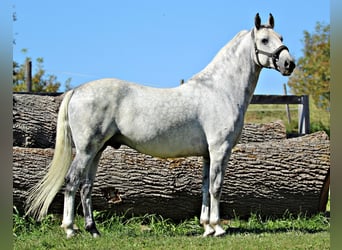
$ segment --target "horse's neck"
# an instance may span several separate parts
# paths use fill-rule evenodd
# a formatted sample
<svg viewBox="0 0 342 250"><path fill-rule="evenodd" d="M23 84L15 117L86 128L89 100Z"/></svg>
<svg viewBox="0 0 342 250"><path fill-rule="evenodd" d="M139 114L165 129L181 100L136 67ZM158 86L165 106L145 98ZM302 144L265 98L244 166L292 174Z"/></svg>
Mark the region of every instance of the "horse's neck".
<svg viewBox="0 0 342 250"><path fill-rule="evenodd" d="M254 50L253 44L250 33L246 31L242 31L225 46L219 52L208 66L196 75L194 76L193 80L195 80L196 84L204 84L223 95L234 96L237 101L242 105L247 106L253 95L259 76L261 69L260 67L256 65L253 59L252 54Z"/></svg>

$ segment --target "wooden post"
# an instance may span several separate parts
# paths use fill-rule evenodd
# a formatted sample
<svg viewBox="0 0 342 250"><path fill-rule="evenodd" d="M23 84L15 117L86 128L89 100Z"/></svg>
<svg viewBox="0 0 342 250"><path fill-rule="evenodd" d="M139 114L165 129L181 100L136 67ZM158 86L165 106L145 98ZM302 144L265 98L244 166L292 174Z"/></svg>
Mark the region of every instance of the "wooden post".
<svg viewBox="0 0 342 250"><path fill-rule="evenodd" d="M299 105L298 116L299 114L298 120L299 124L298 129L298 133L301 134L309 134L310 132L310 123L309 104L309 96L307 95L302 95L301 98L301 105Z"/></svg>
<svg viewBox="0 0 342 250"><path fill-rule="evenodd" d="M289 104L286 104L286 112L289 125L290 123L291 125L291 116L289 106ZM287 90L285 82L283 85L284 89L284 95L288 96L287 95Z"/></svg>
<svg viewBox="0 0 342 250"><path fill-rule="evenodd" d="M31 60L26 60L25 69L25 77L27 88L27 92L32 92L32 64Z"/></svg>

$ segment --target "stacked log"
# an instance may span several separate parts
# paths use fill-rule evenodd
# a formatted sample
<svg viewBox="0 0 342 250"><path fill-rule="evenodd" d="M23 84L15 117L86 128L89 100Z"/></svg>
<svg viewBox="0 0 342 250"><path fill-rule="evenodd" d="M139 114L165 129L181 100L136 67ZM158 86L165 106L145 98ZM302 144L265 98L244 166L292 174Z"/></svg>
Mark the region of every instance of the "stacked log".
<svg viewBox="0 0 342 250"><path fill-rule="evenodd" d="M55 144L57 113L63 96L56 96L21 94L13 94L13 146L36 148L54 148ZM244 129L241 136L240 143L257 142L272 140L286 139L286 133L284 125L280 122L273 122L268 124L245 124Z"/></svg>
<svg viewBox="0 0 342 250"><path fill-rule="evenodd" d="M221 202L221 213L223 217L229 217L237 215L241 217L249 216L251 212L257 212L269 216L282 216L285 212L313 214L325 210L329 181L330 157L330 145L328 136L323 132L316 133L298 138L286 139L285 127L280 123L262 124L262 125L246 124L239 144L234 149L226 171ZM117 150L109 147L104 151L100 161L93 192L93 205L96 210L143 215L147 213L159 214L166 218L171 218L177 220L199 216L201 204L202 158L194 157L172 159L161 159L141 154L130 148L123 146ZM26 139L16 140L13 149L13 198L14 204L19 210L23 209L28 189L34 185L45 173L53 155L53 142L50 138L55 132L56 113L60 99L56 101L58 97L36 96L28 100L27 96L15 95L16 102L13 109L15 133L21 138L30 137L29 144ZM63 204L63 188L57 195L50 208L50 212L61 213ZM43 136L37 135L37 130L31 129L36 125L46 128ZM20 106L32 103L30 109ZM41 108L42 104L49 107ZM81 205L77 206L81 212ZM28 116L32 119L23 118Z"/></svg>
<svg viewBox="0 0 342 250"><path fill-rule="evenodd" d="M13 145L17 146L35 148L54 148L55 142L56 130L57 114L62 97L63 96L45 96L25 94L13 94Z"/></svg>

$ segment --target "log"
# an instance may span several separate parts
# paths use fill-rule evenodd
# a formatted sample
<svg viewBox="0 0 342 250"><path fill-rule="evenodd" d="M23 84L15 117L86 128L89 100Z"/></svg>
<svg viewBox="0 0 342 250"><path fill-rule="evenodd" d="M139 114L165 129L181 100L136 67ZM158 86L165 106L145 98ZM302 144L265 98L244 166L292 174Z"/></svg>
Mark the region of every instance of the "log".
<svg viewBox="0 0 342 250"><path fill-rule="evenodd" d="M238 143L240 144L245 143L243 144L250 143L258 142L275 141L285 139L286 139L287 135L286 133L286 129L282 121L274 121L276 122L262 123L264 124L245 123L241 134L241 137Z"/></svg>
<svg viewBox="0 0 342 250"><path fill-rule="evenodd" d="M330 164L330 147L328 136L322 131L303 137L259 143L239 144L234 149L226 171L221 202L221 217L226 218L235 216L248 217L251 212L257 212L269 216L283 216L284 212L314 214L325 208L326 202L324 191L329 174ZM161 159L141 154L132 149L124 146L117 150L108 147L104 152L100 161L93 192L93 205L96 210L141 215L148 213L160 214L164 217L179 220L199 216L201 205L201 194L202 162L201 158L193 157L174 159ZM13 198L14 204L21 212L29 189L43 176L52 157L53 149L46 149L13 147ZM50 212L62 214L63 198L63 189L57 195L50 208ZM81 211L79 197L77 197L78 210Z"/></svg>
<svg viewBox="0 0 342 250"><path fill-rule="evenodd" d="M54 148L55 144L56 129L57 113L63 96L53 96L29 94L13 94L13 146L36 148ZM280 140L286 138L286 131L285 126L279 121L266 124L245 124L241 136L240 143L255 142L259 142L273 140Z"/></svg>
<svg viewBox="0 0 342 250"><path fill-rule="evenodd" d="M45 148L54 148L55 144L57 114L62 97L63 96L44 96L29 94L13 94L13 146Z"/></svg>

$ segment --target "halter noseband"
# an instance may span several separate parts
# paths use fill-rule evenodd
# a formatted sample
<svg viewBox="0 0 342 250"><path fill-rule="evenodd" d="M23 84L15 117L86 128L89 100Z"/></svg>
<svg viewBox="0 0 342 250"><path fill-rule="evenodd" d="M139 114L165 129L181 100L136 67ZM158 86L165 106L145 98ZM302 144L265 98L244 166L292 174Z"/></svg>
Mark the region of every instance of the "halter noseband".
<svg viewBox="0 0 342 250"><path fill-rule="evenodd" d="M271 68L272 67L262 65L259 60L259 54L262 54L267 56L270 58L272 58L272 62L274 67L278 72L279 70L279 69L276 64L277 60L278 58L279 60L279 56L282 51L285 50L289 51L288 47L284 45L282 45L276 49L276 50L271 53L261 50L258 49L255 41L254 28L251 33L252 38L254 42L254 48L256 56L256 59L259 66L267 68Z"/></svg>

